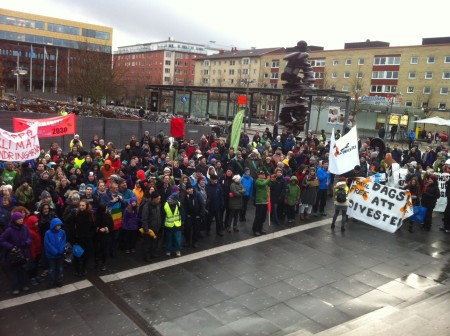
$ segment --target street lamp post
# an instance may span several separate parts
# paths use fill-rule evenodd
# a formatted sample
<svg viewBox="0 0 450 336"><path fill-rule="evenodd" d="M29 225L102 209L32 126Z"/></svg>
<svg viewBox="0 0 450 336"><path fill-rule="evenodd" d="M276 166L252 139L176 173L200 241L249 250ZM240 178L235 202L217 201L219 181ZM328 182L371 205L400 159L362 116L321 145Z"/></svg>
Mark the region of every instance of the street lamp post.
<svg viewBox="0 0 450 336"><path fill-rule="evenodd" d="M240 82L241 83L246 85L246 106L244 116L244 133L246 130L246 125L245 120L246 122L247 113L250 112L249 109L249 103L248 99L249 91L249 84L256 82L253 80L245 79L241 79ZM249 125L250 127L250 123L249 121Z"/></svg>
<svg viewBox="0 0 450 336"><path fill-rule="evenodd" d="M14 75L17 76L16 93L16 107L17 111L20 111L21 101L22 97L21 96L21 89L22 91L21 84L21 80L22 80L21 76L25 75L28 73L27 70L23 69L24 68L17 67L14 71Z"/></svg>
<svg viewBox="0 0 450 336"><path fill-rule="evenodd" d="M385 132L389 131L388 130L388 123L389 117L392 113L393 107L394 102L397 96L402 95L402 93L400 92L395 92L387 96L388 100L390 97L390 103L389 108L386 109L385 128Z"/></svg>

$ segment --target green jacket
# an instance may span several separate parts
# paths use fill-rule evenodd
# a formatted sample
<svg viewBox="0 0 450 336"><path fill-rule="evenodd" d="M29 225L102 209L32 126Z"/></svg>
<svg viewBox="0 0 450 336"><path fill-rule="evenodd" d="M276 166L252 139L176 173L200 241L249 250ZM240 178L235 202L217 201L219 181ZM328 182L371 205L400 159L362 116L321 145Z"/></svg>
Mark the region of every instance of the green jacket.
<svg viewBox="0 0 450 336"><path fill-rule="evenodd" d="M266 179L258 178L255 182L255 203L258 204L267 204L268 202L268 194L267 187L271 185L271 181L270 179Z"/></svg>
<svg viewBox="0 0 450 336"><path fill-rule="evenodd" d="M287 204L291 206L295 205L300 198L300 188L297 183L295 184L290 183L287 185L286 194ZM290 181L294 180L298 182L298 179L294 176L292 176Z"/></svg>

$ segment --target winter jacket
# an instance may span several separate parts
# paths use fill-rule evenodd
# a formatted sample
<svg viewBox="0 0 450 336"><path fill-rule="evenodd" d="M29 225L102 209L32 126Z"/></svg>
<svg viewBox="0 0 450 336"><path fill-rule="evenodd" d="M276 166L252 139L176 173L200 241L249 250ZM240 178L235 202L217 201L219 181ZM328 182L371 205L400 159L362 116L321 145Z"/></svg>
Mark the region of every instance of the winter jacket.
<svg viewBox="0 0 450 336"><path fill-rule="evenodd" d="M429 184L425 189L424 187L424 191L422 195L422 206L429 208L434 208L436 204L438 199L440 198L440 194L439 187L437 183L431 183L433 184Z"/></svg>
<svg viewBox="0 0 450 336"><path fill-rule="evenodd" d="M323 190L327 190L328 189L327 182L329 185L330 181L330 173L327 172L324 168L320 167L317 171L317 176L319 180L319 189Z"/></svg>
<svg viewBox="0 0 450 336"><path fill-rule="evenodd" d="M279 203L284 201L285 194L286 188L286 184L285 180L283 176L280 176L276 178L276 180L272 183L271 187L271 191L270 194L271 202L275 203Z"/></svg>
<svg viewBox="0 0 450 336"><path fill-rule="evenodd" d="M253 196L253 189L254 179L250 176L248 176L244 174L241 179L242 186L244 187L246 191L244 195L245 196Z"/></svg>
<svg viewBox="0 0 450 336"><path fill-rule="evenodd" d="M9 264L10 262L10 251L15 247L21 249L26 258L31 258L30 250L31 240L31 236L27 227L23 225L12 224L10 223L4 232L0 235L0 245L5 249L6 253L6 263Z"/></svg>
<svg viewBox="0 0 450 336"><path fill-rule="evenodd" d="M64 229L55 230L55 227L63 223L59 220L56 219L51 222L50 228L45 234L44 240L44 244L45 254L47 258L52 259L57 259L61 257L64 253L66 242L66 235Z"/></svg>
<svg viewBox="0 0 450 336"><path fill-rule="evenodd" d="M31 236L32 242L31 240L30 251L32 260L36 260L41 256L42 252L42 238L36 225L38 222L38 218L35 216L29 216L24 219L24 223L28 228Z"/></svg>
<svg viewBox="0 0 450 336"><path fill-rule="evenodd" d="M264 179L258 178L255 182L255 203L258 204L267 204L268 202L268 198L269 194L267 188L267 187L271 186L272 183L270 179Z"/></svg>
<svg viewBox="0 0 450 336"><path fill-rule="evenodd" d="M138 214L137 210L131 210L127 207L124 212L123 214L122 223L122 229L125 230L138 230L139 226L139 221Z"/></svg>
<svg viewBox="0 0 450 336"><path fill-rule="evenodd" d="M243 203L243 195L245 194L246 190L240 183L233 182L230 187L230 193L234 196L230 197L228 207L230 209L232 209L237 210L242 209Z"/></svg>
<svg viewBox="0 0 450 336"><path fill-rule="evenodd" d="M295 205L299 200L300 198L300 188L298 185L298 181L297 177L293 176L292 176L290 181L291 181L287 186L286 192L286 196L287 204L291 206ZM296 183L292 183L292 181L296 181Z"/></svg>
<svg viewBox="0 0 450 336"><path fill-rule="evenodd" d="M207 196L207 200L206 209L209 211L216 212L221 210L224 206L224 199L222 186L219 183L215 184L210 183L206 187Z"/></svg>

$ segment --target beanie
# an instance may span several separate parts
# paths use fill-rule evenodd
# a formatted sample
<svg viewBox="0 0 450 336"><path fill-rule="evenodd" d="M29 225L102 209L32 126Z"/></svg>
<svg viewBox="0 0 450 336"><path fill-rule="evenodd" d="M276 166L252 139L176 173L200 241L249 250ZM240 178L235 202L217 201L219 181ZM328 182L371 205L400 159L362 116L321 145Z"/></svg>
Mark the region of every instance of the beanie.
<svg viewBox="0 0 450 336"><path fill-rule="evenodd" d="M234 182L238 183L241 179L242 178L238 175L234 175L236 176L232 176L234 177L232 178Z"/></svg>
<svg viewBox="0 0 450 336"><path fill-rule="evenodd" d="M44 190L40 195L40 199L45 199L43 198L51 197L50 193L48 191Z"/></svg>
<svg viewBox="0 0 450 336"><path fill-rule="evenodd" d="M136 174L139 180L144 180L146 179L145 172L142 170L138 170Z"/></svg>
<svg viewBox="0 0 450 336"><path fill-rule="evenodd" d="M433 174L434 175L430 175L430 177L433 181L434 182L436 183L438 180L438 176Z"/></svg>
<svg viewBox="0 0 450 336"><path fill-rule="evenodd" d="M14 222L20 219L23 219L24 217L24 215L20 212L14 212L11 216L11 221Z"/></svg>

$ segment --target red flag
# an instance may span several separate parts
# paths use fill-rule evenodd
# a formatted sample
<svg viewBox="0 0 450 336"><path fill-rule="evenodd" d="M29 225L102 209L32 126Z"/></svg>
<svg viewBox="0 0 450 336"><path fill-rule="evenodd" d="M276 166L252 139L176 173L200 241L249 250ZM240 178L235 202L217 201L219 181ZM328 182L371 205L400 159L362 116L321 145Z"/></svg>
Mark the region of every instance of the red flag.
<svg viewBox="0 0 450 336"><path fill-rule="evenodd" d="M171 121L170 130L172 137L177 138L184 138L185 132L184 118L172 118Z"/></svg>
<svg viewBox="0 0 450 336"><path fill-rule="evenodd" d="M272 209L271 208L270 192L270 187L268 187L268 209L267 209L270 215Z"/></svg>
<svg viewBox="0 0 450 336"><path fill-rule="evenodd" d="M238 96L238 105L245 105L247 100L247 96Z"/></svg>

